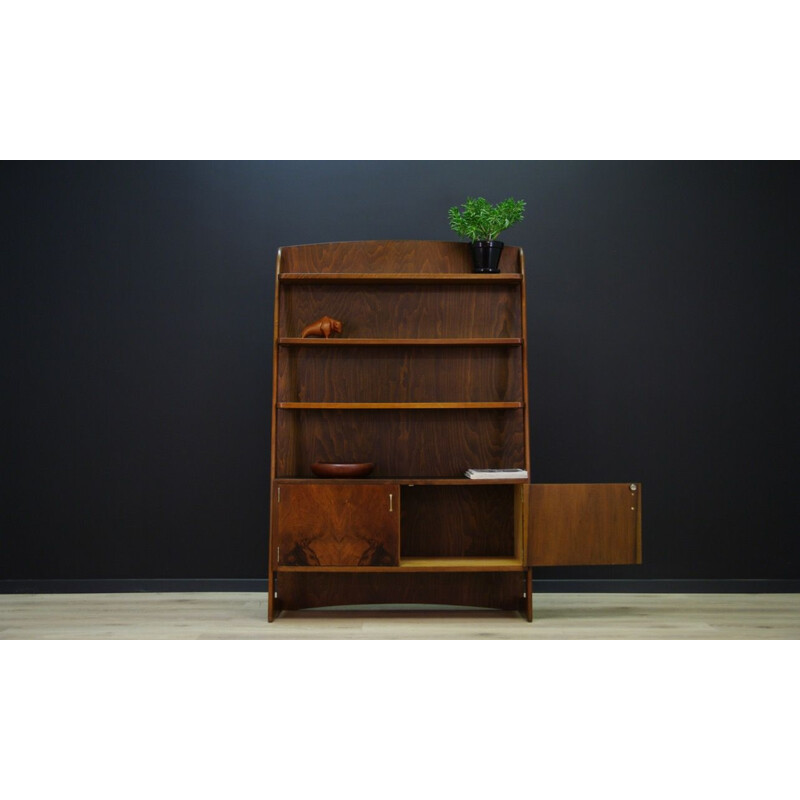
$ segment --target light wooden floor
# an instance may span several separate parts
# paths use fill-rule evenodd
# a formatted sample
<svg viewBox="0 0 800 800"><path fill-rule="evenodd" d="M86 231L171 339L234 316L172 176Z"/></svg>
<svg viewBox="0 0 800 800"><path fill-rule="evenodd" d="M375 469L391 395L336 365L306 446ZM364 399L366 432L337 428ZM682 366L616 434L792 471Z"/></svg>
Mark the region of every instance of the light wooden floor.
<svg viewBox="0 0 800 800"><path fill-rule="evenodd" d="M0 639L493 639L800 639L800 594L575 594L541 593L534 597L534 623L526 623L517 613L413 608L361 607L357 609L284 612L272 625L266 622L266 595L253 593L118 593L110 594L82 594L0 595Z"/></svg>

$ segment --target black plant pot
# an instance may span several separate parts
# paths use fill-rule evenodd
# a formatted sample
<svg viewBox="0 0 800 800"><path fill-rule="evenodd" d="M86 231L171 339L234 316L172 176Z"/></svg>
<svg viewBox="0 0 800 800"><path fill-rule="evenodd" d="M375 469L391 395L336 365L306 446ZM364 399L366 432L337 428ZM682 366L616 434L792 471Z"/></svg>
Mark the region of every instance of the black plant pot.
<svg viewBox="0 0 800 800"><path fill-rule="evenodd" d="M472 243L473 255L473 272L478 273L499 273L499 261L504 242L493 240L491 241L479 240Z"/></svg>

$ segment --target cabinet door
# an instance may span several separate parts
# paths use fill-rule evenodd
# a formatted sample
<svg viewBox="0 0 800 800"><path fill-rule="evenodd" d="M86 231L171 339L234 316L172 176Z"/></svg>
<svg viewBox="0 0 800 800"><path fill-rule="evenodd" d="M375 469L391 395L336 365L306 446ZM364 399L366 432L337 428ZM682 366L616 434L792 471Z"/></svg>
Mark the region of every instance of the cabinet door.
<svg viewBox="0 0 800 800"><path fill-rule="evenodd" d="M366 485L284 484L279 486L277 510L277 534L275 544L275 562L278 567L301 566L397 566L399 556L399 485Z"/></svg>
<svg viewBox="0 0 800 800"><path fill-rule="evenodd" d="M527 564L533 566L641 564L641 484L534 484L529 487Z"/></svg>

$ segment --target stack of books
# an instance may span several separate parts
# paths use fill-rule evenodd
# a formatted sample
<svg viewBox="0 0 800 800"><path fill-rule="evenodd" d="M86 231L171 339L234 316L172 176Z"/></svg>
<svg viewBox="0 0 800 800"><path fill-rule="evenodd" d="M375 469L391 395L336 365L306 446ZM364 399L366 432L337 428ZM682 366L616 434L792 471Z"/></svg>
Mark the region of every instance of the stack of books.
<svg viewBox="0 0 800 800"><path fill-rule="evenodd" d="M469 469L464 472L465 476L471 479L492 479L496 480L517 479L528 479L528 470L511 468L501 468L499 469Z"/></svg>

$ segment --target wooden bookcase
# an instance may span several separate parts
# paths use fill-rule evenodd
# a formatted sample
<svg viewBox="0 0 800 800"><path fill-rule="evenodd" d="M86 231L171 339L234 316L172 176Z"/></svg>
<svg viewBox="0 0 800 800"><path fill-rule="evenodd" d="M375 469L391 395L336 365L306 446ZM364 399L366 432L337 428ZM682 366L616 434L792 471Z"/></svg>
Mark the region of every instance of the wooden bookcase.
<svg viewBox="0 0 800 800"><path fill-rule="evenodd" d="M641 563L641 488L639 484L532 485L526 480L472 480L463 476L467 468L530 468L524 262L520 248L505 246L497 274L472 274L470 246L451 242L409 241L365 241L283 247L278 252L274 331L268 615L270 622L284 609L364 603L425 603L517 609L532 621L531 570L538 565ZM309 467L314 462L375 462L374 472L367 478L345 480L316 478ZM300 338L303 327L326 315L343 322L342 334L328 338Z"/></svg>

